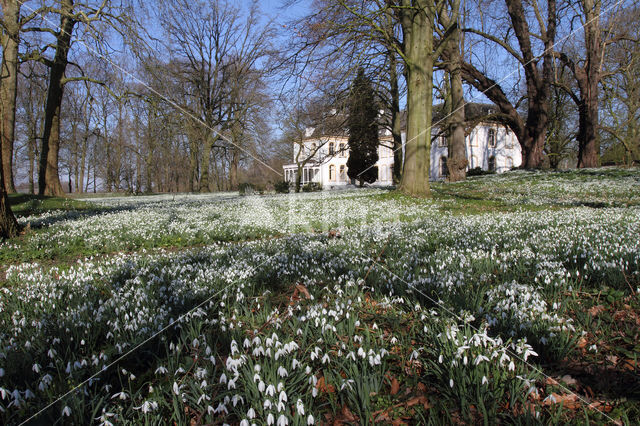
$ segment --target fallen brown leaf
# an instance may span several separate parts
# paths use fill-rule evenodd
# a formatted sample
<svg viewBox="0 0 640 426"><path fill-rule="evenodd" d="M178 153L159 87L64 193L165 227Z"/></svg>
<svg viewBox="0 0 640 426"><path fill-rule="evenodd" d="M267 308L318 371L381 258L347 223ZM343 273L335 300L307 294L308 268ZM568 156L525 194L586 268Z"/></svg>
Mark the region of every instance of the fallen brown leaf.
<svg viewBox="0 0 640 426"><path fill-rule="evenodd" d="M395 395L399 392L400 386L400 385L397 379L394 377L391 381L391 395Z"/></svg>

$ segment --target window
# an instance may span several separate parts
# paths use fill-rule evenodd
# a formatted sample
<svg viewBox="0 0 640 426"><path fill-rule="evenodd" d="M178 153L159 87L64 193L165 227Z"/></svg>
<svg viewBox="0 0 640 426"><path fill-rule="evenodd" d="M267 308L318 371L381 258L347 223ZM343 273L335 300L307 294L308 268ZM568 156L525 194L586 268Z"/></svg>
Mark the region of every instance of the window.
<svg viewBox="0 0 640 426"><path fill-rule="evenodd" d="M334 181L336 180L336 170L335 165L330 165L329 170L329 180L333 182Z"/></svg>
<svg viewBox="0 0 640 426"><path fill-rule="evenodd" d="M513 145L514 139L514 137L512 132L508 129L507 128L506 139L506 148L509 149L513 149L514 147L514 143Z"/></svg>
<svg viewBox="0 0 640 426"><path fill-rule="evenodd" d="M346 181L346 172L345 165L340 165L339 170L339 181Z"/></svg>
<svg viewBox="0 0 640 426"><path fill-rule="evenodd" d="M329 155L334 155L335 153L335 145L332 141L330 144L329 142Z"/></svg>
<svg viewBox="0 0 640 426"><path fill-rule="evenodd" d="M496 169L496 160L495 156L490 156L488 160L488 170L491 171L495 171Z"/></svg>
<svg viewBox="0 0 640 426"><path fill-rule="evenodd" d="M509 169L513 168L513 158L511 157L507 157L506 160L505 164L507 169Z"/></svg>
<svg viewBox="0 0 640 426"><path fill-rule="evenodd" d="M444 135L440 135L439 137L438 135L438 146L441 147L447 147L447 139Z"/></svg>
<svg viewBox="0 0 640 426"><path fill-rule="evenodd" d="M472 147L476 147L478 146L477 135L477 131L475 130L473 130L469 136L470 146Z"/></svg>
<svg viewBox="0 0 640 426"><path fill-rule="evenodd" d="M340 156L342 157L346 157L346 151L344 142L339 144Z"/></svg>
<svg viewBox="0 0 640 426"><path fill-rule="evenodd" d="M447 157L445 156L441 156L439 162L440 176L444 178L448 176Z"/></svg>
<svg viewBox="0 0 640 426"><path fill-rule="evenodd" d="M479 166L477 157L475 156L471 156L470 160L469 169L471 169Z"/></svg>
<svg viewBox="0 0 640 426"><path fill-rule="evenodd" d="M495 148L496 146L496 132L494 128L488 130L488 146L491 148Z"/></svg>

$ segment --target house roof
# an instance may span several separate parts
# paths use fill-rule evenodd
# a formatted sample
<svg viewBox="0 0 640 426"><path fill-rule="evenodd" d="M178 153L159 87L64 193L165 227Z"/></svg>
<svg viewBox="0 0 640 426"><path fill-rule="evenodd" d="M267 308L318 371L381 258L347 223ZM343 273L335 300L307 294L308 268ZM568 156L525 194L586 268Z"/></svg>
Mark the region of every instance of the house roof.
<svg viewBox="0 0 640 426"><path fill-rule="evenodd" d="M305 137L308 139L315 139L323 137L335 137L337 136L348 137L347 118L347 114L333 111L333 114L328 114L317 124L313 127L309 127ZM497 112L498 110L497 106L493 104L477 103L465 103L465 121L470 122L479 121ZM435 125L446 118L446 114L444 108L444 104L438 104L433 106L433 116L432 121ZM391 120L391 114L387 111L384 115L380 117L380 137L386 136L386 129L390 128ZM407 114L407 110L400 111L401 128L406 131ZM488 119L485 121L497 121L492 119Z"/></svg>

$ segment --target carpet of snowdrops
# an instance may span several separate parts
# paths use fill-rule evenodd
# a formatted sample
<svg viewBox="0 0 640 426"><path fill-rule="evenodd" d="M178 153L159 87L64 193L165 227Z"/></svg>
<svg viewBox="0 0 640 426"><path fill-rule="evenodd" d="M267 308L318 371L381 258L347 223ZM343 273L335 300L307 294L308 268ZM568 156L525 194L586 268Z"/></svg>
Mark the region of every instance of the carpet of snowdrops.
<svg viewBox="0 0 640 426"><path fill-rule="evenodd" d="M31 420L39 424L205 424L278 425L398 423L554 422L562 409L554 400L573 391L561 385L548 391L548 366L570 357L589 333L568 309L577 295L604 288L625 292L637 305L640 292L640 173L627 171L542 176L518 172L439 187L453 193L458 185L496 186L490 195L506 203L538 208L470 214L448 214L442 207L458 200L413 200L379 189L240 197L233 194L95 198L96 211L53 213L19 219L33 229L19 240L0 244L0 257L9 260L0 289L0 423L12 425ZM608 422L616 411L598 409L595 398L582 396L580 414ZM20 262L22 250L40 250L47 262ZM75 250L95 255L57 261L59 255ZM599 345L591 342L582 350L597 354ZM529 189L514 196L521 184Z"/></svg>

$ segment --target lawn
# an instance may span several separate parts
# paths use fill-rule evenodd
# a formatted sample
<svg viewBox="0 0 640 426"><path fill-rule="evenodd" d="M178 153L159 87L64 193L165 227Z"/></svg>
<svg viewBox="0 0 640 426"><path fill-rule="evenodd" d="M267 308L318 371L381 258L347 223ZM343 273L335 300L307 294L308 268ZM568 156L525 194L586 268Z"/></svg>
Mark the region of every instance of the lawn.
<svg viewBox="0 0 640 426"><path fill-rule="evenodd" d="M410 199L392 190L376 189L240 197L236 193L95 198L75 201L61 209L35 209L18 219L27 229L21 237L0 243L3 280L0 285L0 422L13 425L29 419L37 424L65 423L132 424L207 424L534 423L640 423L640 170L601 169L569 172L518 172L472 178L460 184L434 183L432 200Z"/></svg>

